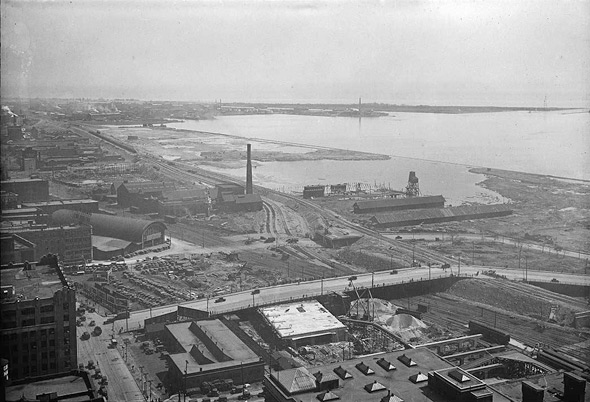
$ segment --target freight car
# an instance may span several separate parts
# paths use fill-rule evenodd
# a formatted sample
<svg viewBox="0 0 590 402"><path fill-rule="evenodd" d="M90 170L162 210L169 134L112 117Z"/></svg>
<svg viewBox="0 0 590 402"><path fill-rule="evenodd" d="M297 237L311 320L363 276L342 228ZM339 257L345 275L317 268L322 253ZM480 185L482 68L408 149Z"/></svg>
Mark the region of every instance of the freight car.
<svg viewBox="0 0 590 402"><path fill-rule="evenodd" d="M581 362L574 359L566 354L558 352L554 350L548 349L542 349L537 355L537 360L548 365L557 369L568 371L582 371L588 370L589 366Z"/></svg>
<svg viewBox="0 0 590 402"><path fill-rule="evenodd" d="M471 334L477 334L481 333L484 339L500 344L505 345L510 342L510 336L508 333L501 331L486 324L480 322L474 321L469 321L469 330Z"/></svg>

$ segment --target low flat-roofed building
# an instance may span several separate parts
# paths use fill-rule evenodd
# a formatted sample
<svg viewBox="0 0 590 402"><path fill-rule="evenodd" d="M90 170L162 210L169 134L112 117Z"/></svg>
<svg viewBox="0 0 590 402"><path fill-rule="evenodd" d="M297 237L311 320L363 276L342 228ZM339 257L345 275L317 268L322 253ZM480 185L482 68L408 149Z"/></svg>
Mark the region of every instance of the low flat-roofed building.
<svg viewBox="0 0 590 402"><path fill-rule="evenodd" d="M417 225L424 224L431 224L474 219L482 219L509 216L513 213L512 209L509 205L503 204L496 204L492 205L475 205L441 208L435 208L415 210L400 211L377 214L370 219L371 223L380 228Z"/></svg>
<svg viewBox="0 0 590 402"><path fill-rule="evenodd" d="M232 379L235 383L259 381L263 379L265 362L259 357L245 344L221 320L203 320L169 324L165 326L163 340L169 353L168 358L168 366L167 387L174 393L184 388L189 389L200 387L203 382L218 379Z"/></svg>
<svg viewBox="0 0 590 402"><path fill-rule="evenodd" d="M15 234L2 234L0 238L1 249L0 256L0 264L5 265L11 263L23 263L26 261L36 261L35 250L35 244Z"/></svg>
<svg viewBox="0 0 590 402"><path fill-rule="evenodd" d="M13 268L2 267L0 270L2 289L0 304L1 318L1 330L0 355L9 361L9 378L13 380L65 372L77 368L76 307L75 289L69 286L56 263L49 265L23 264Z"/></svg>
<svg viewBox="0 0 590 402"><path fill-rule="evenodd" d="M443 376L452 370L458 371L461 375L466 374L475 393L474 399L465 399L471 401L507 402L511 400L490 389L481 381L450 364L432 352L424 348L371 355L307 369L302 367L283 371L273 371L264 377L264 384L269 400L280 402L318 401L333 400L355 402L361 401L390 402L410 401L415 402L456 402L461 400L441 393L429 383L429 373L440 371ZM417 364L408 367L398 359L403 355ZM463 388L468 388L466 383Z"/></svg>
<svg viewBox="0 0 590 402"><path fill-rule="evenodd" d="M346 326L333 315L320 303L316 301L297 302L296 303L284 304L261 308L258 310L266 322L272 329L279 340L294 348L304 345L311 344L320 344L340 341L345 340L346 332Z"/></svg>
<svg viewBox="0 0 590 402"><path fill-rule="evenodd" d="M353 204L353 210L356 214L385 212L390 211L395 211L413 209L436 208L444 208L445 198L441 195L437 195L435 196L414 197L398 198L387 198L374 200L358 201Z"/></svg>
<svg viewBox="0 0 590 402"><path fill-rule="evenodd" d="M63 209L74 210L86 213L93 213L99 211L99 205L98 201L90 199L70 199L68 200L56 200L41 202L29 202L21 204L25 208L35 208L49 215L58 210Z"/></svg>
<svg viewBox="0 0 590 402"><path fill-rule="evenodd" d="M0 185L3 191L14 193L18 195L18 202L28 202L45 201L49 200L49 189L47 180L37 179L14 179L12 180L6 180L1 182Z"/></svg>
<svg viewBox="0 0 590 402"><path fill-rule="evenodd" d="M43 377L18 381L12 383L6 387L5 397L6 402L14 402L44 400L42 396L49 397L48 401L52 401L61 400L69 402L101 401L92 383L89 372L76 370L58 375L45 376Z"/></svg>
<svg viewBox="0 0 590 402"><path fill-rule="evenodd" d="M501 381L489 385L492 389L503 394L515 401L530 402L542 401L543 402L558 402L570 400L578 401L588 401L590 394L587 390L587 381L581 377L582 372L566 372L560 371L547 374L543 374L534 376L527 376L525 382L521 379Z"/></svg>

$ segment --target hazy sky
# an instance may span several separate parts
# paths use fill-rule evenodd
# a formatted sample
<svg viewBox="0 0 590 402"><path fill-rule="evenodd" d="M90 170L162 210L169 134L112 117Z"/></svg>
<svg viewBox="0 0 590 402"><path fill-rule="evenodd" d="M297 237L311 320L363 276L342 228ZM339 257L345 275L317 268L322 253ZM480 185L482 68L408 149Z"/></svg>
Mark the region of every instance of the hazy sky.
<svg viewBox="0 0 590 402"><path fill-rule="evenodd" d="M2 0L1 85L3 96L136 98L143 99L248 101L332 101L354 103L361 95L364 101L417 104L520 105L542 106L546 96L548 106L590 106L590 1L529 0L509 1L349 1L180 1L6 1Z"/></svg>

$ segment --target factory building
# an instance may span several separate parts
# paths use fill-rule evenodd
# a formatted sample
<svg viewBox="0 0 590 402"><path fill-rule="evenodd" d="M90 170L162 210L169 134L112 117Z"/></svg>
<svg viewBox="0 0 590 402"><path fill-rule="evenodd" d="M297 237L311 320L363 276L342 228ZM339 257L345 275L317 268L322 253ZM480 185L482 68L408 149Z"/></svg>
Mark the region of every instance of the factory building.
<svg viewBox="0 0 590 402"><path fill-rule="evenodd" d="M161 198L165 192L175 190L174 184L169 182L124 182L119 185L116 190L118 205L125 208L138 205L143 199L151 197L157 198Z"/></svg>
<svg viewBox="0 0 590 402"><path fill-rule="evenodd" d="M374 200L360 201L353 204L353 211L355 214L376 213L414 209L439 208L444 208L445 198L441 195L435 196L399 198L391 198Z"/></svg>
<svg viewBox="0 0 590 402"><path fill-rule="evenodd" d="M24 264L13 268L1 267L1 298L0 302L1 314L1 356L8 360L8 377L13 380L61 373L77 369L76 305L75 290L68 285L63 275L57 266L57 261L53 260L50 265Z"/></svg>
<svg viewBox="0 0 590 402"><path fill-rule="evenodd" d="M508 205L501 204L495 205L478 205L419 210L402 211L380 214L373 216L370 220L372 224L379 228L383 228L438 223L466 220L500 217L511 215L513 211Z"/></svg>
<svg viewBox="0 0 590 402"><path fill-rule="evenodd" d="M228 182L226 183L217 184L215 187L217 190L217 199L221 201L221 198L224 194L241 195L245 194L245 187L235 183Z"/></svg>
<svg viewBox="0 0 590 402"><path fill-rule="evenodd" d="M309 186L304 186L303 193L303 198L306 199L325 197L325 186L323 185L311 185Z"/></svg>
<svg viewBox="0 0 590 402"><path fill-rule="evenodd" d="M206 190L200 189L189 189L187 190L178 190L169 192L164 195L162 199L158 201L158 212L160 216L170 215L177 216L191 214L208 214L210 205L209 202L209 196Z"/></svg>
<svg viewBox="0 0 590 402"><path fill-rule="evenodd" d="M41 211L45 214L50 215L58 210L63 209L73 210L85 213L94 213L99 211L99 205L98 201L89 199L73 199L71 200L57 200L41 202L30 202L22 203L22 208L35 208Z"/></svg>
<svg viewBox="0 0 590 402"><path fill-rule="evenodd" d="M296 348L304 345L315 344L319 344L342 341L346 339L346 326L341 322L317 301L302 302L265 307L258 310L266 323L272 330L278 341L286 345Z"/></svg>
<svg viewBox="0 0 590 402"><path fill-rule="evenodd" d="M49 220L49 216L41 211L37 208L16 208L12 209L2 209L1 214L1 218L3 222L10 222L14 225L35 223L36 224L48 224Z"/></svg>
<svg viewBox="0 0 590 402"><path fill-rule="evenodd" d="M141 220L103 214L85 214L77 211L65 210L58 210L52 214L52 221L56 224L66 224L74 222L92 227L92 235L93 252L97 254L93 257L96 259L107 259L113 256L124 255L125 253L165 243L165 237L166 225L162 222Z"/></svg>
<svg viewBox="0 0 590 402"><path fill-rule="evenodd" d="M435 402L508 402L512 400L490 388L483 382L462 369L454 367L440 357L424 348L406 350L367 356L307 369L303 367L279 371L272 371L265 376L263 383L269 400L277 402L289 402L318 400L325 401L335 400L389 402L412 401Z"/></svg>
<svg viewBox="0 0 590 402"><path fill-rule="evenodd" d="M33 172L37 170L40 166L40 162L41 160L39 151L34 149L31 147L27 147L23 149L21 154L20 165L22 171L29 172Z"/></svg>
<svg viewBox="0 0 590 402"><path fill-rule="evenodd" d="M220 320L205 320L201 321L189 321L165 325L163 341L169 353L168 358L167 388L173 393L186 389L199 388L204 381L212 381L218 379L230 379L237 384L261 381L264 375L264 368L265 362L260 358L245 344Z"/></svg>
<svg viewBox="0 0 590 402"><path fill-rule="evenodd" d="M1 182L0 185L3 191L17 194L19 202L28 202L49 201L49 190L48 181L40 179L15 179L13 180L6 180Z"/></svg>
<svg viewBox="0 0 590 402"><path fill-rule="evenodd" d="M35 261L35 244L15 234L2 234L0 237L0 265L6 265L10 263L23 263L26 261Z"/></svg>
<svg viewBox="0 0 590 402"><path fill-rule="evenodd" d="M221 201L217 203L217 207L221 210L225 212L249 212L260 211L263 207L263 203L260 195L256 194L245 194L239 195L227 194L223 194Z"/></svg>
<svg viewBox="0 0 590 402"><path fill-rule="evenodd" d="M1 229L2 236L16 235L28 242L34 244L34 253L35 259L40 257L45 254L51 253L59 256L60 260L65 263L78 263L92 258L92 242L91 237L92 233L91 228L87 225L74 225L67 224L57 227L51 227L44 225L28 225L5 227ZM12 248L10 242L4 243L1 244L8 247L8 253ZM13 247L18 247L15 243Z"/></svg>

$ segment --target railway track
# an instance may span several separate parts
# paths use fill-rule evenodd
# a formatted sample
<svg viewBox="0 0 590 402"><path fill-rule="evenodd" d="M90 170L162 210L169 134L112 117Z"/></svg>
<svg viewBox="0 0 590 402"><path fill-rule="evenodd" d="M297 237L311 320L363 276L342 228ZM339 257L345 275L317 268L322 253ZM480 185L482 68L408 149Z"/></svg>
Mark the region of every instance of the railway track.
<svg viewBox="0 0 590 402"><path fill-rule="evenodd" d="M512 338L524 344L532 347L538 344L544 344L556 349L568 346L568 352L574 356L582 358L586 352L574 346L586 340L575 331L562 328L556 325L547 324L531 319L527 319L514 314L485 310L483 316L481 307L470 303L466 300L456 299L443 295L435 294L411 299L414 303L429 304L429 312L423 315L423 319L453 330L465 332L469 320L474 319L491 325L510 334Z"/></svg>

